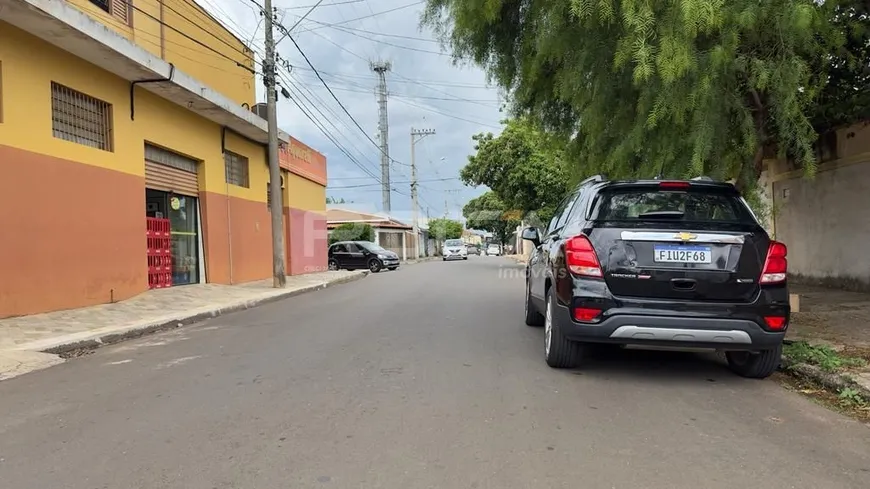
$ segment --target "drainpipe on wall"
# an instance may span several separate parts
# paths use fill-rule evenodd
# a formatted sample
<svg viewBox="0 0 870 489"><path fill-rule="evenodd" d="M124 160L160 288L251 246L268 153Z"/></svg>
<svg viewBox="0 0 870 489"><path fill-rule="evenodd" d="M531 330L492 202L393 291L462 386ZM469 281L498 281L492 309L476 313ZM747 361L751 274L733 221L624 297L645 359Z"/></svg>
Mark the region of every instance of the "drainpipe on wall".
<svg viewBox="0 0 870 489"><path fill-rule="evenodd" d="M770 195L771 207L769 211L770 213L770 221L771 225L772 239L776 239L776 220L777 216L776 207L776 194L775 181L771 181L770 188Z"/></svg>

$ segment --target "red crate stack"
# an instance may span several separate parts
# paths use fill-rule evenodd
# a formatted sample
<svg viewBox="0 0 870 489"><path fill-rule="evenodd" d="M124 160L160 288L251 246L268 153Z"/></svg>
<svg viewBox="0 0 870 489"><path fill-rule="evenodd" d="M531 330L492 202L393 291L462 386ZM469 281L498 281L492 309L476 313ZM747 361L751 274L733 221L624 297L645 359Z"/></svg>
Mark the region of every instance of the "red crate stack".
<svg viewBox="0 0 870 489"><path fill-rule="evenodd" d="M161 218L146 218L147 259L148 261L148 276L149 288L162 288L172 286L172 268L170 234L170 220Z"/></svg>

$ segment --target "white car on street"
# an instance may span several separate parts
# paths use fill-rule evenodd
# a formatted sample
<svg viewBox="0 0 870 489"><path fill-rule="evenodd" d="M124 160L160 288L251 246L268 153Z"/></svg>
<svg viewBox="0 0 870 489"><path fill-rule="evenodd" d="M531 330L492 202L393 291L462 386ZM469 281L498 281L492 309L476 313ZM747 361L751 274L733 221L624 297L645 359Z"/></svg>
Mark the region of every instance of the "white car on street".
<svg viewBox="0 0 870 489"><path fill-rule="evenodd" d="M489 244L486 250L486 254L489 256L498 256L501 254L501 250L499 245L495 244Z"/></svg>
<svg viewBox="0 0 870 489"><path fill-rule="evenodd" d="M443 248L443 261L454 259L468 260L467 248L465 244L459 239L450 239L445 241Z"/></svg>

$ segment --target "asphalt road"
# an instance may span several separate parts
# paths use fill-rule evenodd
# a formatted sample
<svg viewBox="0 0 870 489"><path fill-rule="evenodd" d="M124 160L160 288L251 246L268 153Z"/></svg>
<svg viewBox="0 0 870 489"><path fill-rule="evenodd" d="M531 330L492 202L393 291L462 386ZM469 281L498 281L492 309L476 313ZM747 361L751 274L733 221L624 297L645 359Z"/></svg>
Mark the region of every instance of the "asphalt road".
<svg viewBox="0 0 870 489"><path fill-rule="evenodd" d="M544 364L542 330L523 325L522 279L507 258L473 257L466 262L424 263L216 319L194 326L110 347L59 366L0 383L0 487L12 489L305 488L485 489L604 488L704 489L741 487L838 489L870 487L870 429L823 408L768 381L751 381L732 376L714 356L629 351L601 356L582 371L553 371Z"/></svg>

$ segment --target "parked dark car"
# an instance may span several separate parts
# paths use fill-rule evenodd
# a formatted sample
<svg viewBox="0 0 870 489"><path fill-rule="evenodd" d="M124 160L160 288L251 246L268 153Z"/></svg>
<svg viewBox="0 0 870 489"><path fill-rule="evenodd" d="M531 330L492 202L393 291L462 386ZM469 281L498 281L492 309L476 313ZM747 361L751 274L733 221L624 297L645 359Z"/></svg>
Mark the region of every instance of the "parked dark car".
<svg viewBox="0 0 870 489"><path fill-rule="evenodd" d="M522 236L535 245L526 268L526 324L545 327L545 357L551 368L576 367L594 343L671 346L724 350L729 367L740 376L765 379L777 369L790 316L787 276L787 246L771 239L734 186L704 178L687 181L607 181L601 177L593 177L581 183L561 203L545 232L526 227Z"/></svg>
<svg viewBox="0 0 870 489"><path fill-rule="evenodd" d="M328 252L328 264L330 270L346 269L350 270L357 269L368 269L375 274L385 268L392 271L399 267L399 258L397 254L369 241L342 241L330 245Z"/></svg>

